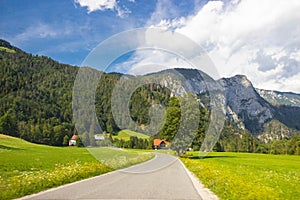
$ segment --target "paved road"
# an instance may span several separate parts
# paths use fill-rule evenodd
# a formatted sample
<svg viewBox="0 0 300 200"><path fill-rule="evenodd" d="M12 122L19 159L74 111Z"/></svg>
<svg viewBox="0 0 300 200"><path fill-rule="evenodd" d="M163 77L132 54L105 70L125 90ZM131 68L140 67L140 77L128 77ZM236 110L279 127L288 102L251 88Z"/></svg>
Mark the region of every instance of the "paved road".
<svg viewBox="0 0 300 200"><path fill-rule="evenodd" d="M155 158L142 164L137 165L132 167L102 175L89 179L77 182L46 191L35 195L25 197L21 199L145 199L158 200L166 199L181 200L188 199L192 200L201 198L194 186L193 182L180 161L176 158L169 155L157 153Z"/></svg>

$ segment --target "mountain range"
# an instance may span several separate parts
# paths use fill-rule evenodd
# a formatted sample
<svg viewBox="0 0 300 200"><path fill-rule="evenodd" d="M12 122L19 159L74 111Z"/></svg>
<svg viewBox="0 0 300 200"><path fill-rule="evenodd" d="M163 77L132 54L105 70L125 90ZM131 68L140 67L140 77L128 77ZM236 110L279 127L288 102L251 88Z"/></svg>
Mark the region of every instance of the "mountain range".
<svg viewBox="0 0 300 200"><path fill-rule="evenodd" d="M0 132L8 131L12 135L22 135L25 139L31 138L40 143L44 143L54 145L61 145L64 134L71 135L74 130L74 125L72 119L72 90L77 72L79 68L77 67L59 63L45 56L35 56L27 53L11 45L6 41L0 39L0 81L1 85L0 92ZM266 90L254 88L250 80L244 75L237 75L229 78L223 78L217 81L224 89L224 98L226 114L226 118L232 122L238 129L248 131L255 137L262 141L267 142L277 139L289 138L296 134L299 134L300 128L300 94ZM180 96L185 87L188 91L202 98L204 103L207 96L206 81L211 79L204 73L195 69L175 69L176 73L180 74L185 78L180 81L174 82L171 76L167 76L159 83L165 87L171 87L176 88L175 93ZM110 97L112 88L120 78L122 74L113 73L104 75L105 81L104 83L108 89L98 98L110 105L110 101L106 97ZM115 126L114 122L110 122L112 115L108 115L104 114L108 108L101 107L100 111L101 122L105 130L109 132L109 127ZM153 75L168 73L168 71L161 71ZM13 125L17 127L18 130L14 130ZM49 136L45 137L48 132Z"/></svg>
<svg viewBox="0 0 300 200"><path fill-rule="evenodd" d="M262 97L270 103L275 106L278 106L283 105L299 107L300 105L300 95L295 93L289 92L282 92L271 90L267 90L259 89L257 88L256 90L259 94Z"/></svg>

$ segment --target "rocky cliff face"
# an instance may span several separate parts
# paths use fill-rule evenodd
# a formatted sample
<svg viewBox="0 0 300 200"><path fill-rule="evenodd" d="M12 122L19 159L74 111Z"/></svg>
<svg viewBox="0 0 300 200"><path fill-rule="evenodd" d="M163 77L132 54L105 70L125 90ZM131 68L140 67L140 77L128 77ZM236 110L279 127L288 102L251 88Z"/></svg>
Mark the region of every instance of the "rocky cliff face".
<svg viewBox="0 0 300 200"><path fill-rule="evenodd" d="M274 117L274 113L275 111L272 106L259 95L254 88L251 83L246 76L238 75L231 78L224 78L220 80L225 89L225 94L228 106L238 117L244 124L246 129L253 133L258 133L263 131L263 125Z"/></svg>
<svg viewBox="0 0 300 200"><path fill-rule="evenodd" d="M250 81L246 76L240 75L229 78L223 78L217 81L222 86L226 104L225 106L226 112L226 117L232 121L241 129L246 129L256 136L264 133L265 125L274 120L276 120L283 125L289 128L300 130L300 107L286 105L279 103L272 105L268 100L265 95L261 96L262 90L255 89ZM174 88L180 88L175 91L174 95L180 95L186 92L191 92L201 97L202 102L209 102L209 92L208 88L215 90L218 90L214 86L213 81L209 76L202 72L194 69L177 69L175 70L166 70L157 74L165 73L162 84L163 85ZM175 82L170 81L169 74L177 73L181 76L180 81ZM283 94L285 101L296 102L295 95L289 96ZM279 138L277 132L268 136L268 140ZM276 94L276 98L283 97L278 91ZM182 87L178 87L178 85L184 86ZM203 101L204 97L206 101ZM209 103L205 105L209 106ZM291 135L287 135L288 138Z"/></svg>
<svg viewBox="0 0 300 200"><path fill-rule="evenodd" d="M256 137L258 138L258 139L266 143L267 143L273 140L279 140L291 138L294 134L297 134L297 131L286 126L282 123L277 120L273 120L264 124L264 132Z"/></svg>

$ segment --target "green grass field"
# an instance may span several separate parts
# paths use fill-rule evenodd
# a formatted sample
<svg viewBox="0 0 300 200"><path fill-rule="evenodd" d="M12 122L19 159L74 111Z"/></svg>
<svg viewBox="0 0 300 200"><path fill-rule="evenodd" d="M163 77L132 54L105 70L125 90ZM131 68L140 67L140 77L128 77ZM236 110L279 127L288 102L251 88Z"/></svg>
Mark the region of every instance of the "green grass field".
<svg viewBox="0 0 300 200"><path fill-rule="evenodd" d="M117 169L129 166L150 159L153 155L136 151L130 151L108 148L87 148L65 147L55 147L33 144L20 139L15 138L3 135L0 134L0 157L1 161L0 166L0 199L10 199L34 193L49 188L90 177L108 172ZM92 152L93 156L89 153Z"/></svg>
<svg viewBox="0 0 300 200"><path fill-rule="evenodd" d="M154 156L146 153L154 150L128 150L108 148L87 148L65 147L54 147L29 143L23 140L3 135L0 134L0 199L10 199L34 193L46 189L104 173L144 161L149 159ZM300 199L300 192L299 188L300 178L300 156L274 155L239 153L209 153L207 157L200 159L195 152L189 152L189 158L180 158L188 169L194 173L201 181L205 186L209 188L222 199ZM168 151L164 153L173 153Z"/></svg>
<svg viewBox="0 0 300 200"><path fill-rule="evenodd" d="M117 136L113 136L113 139L117 139L121 140L122 139L126 141L130 140L131 135L132 136L135 136L139 138L145 139L149 139L149 136L144 134L128 130L123 130L117 133L119 134Z"/></svg>
<svg viewBox="0 0 300 200"><path fill-rule="evenodd" d="M181 159L188 169L196 175L206 187L212 190L221 199L274 199L300 199L300 156L275 155L271 155L248 153L227 153L209 153L207 157L200 159L196 153L190 154L190 158L181 158Z"/></svg>
<svg viewBox="0 0 300 200"><path fill-rule="evenodd" d="M0 46L0 51L4 51L10 53L15 53L15 50L4 47Z"/></svg>

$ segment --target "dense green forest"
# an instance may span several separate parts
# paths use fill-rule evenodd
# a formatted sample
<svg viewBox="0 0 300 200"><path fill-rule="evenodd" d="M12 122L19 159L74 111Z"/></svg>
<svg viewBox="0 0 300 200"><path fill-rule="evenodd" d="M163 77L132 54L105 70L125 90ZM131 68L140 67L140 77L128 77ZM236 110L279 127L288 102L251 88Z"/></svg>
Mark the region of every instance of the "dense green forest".
<svg viewBox="0 0 300 200"><path fill-rule="evenodd" d="M25 139L33 142L52 145L62 145L64 135L72 136L74 129L72 122L72 109L71 105L72 99L72 88L78 68L56 62L49 58L44 56L35 56L26 53L12 46L1 39L0 44L3 48L0 52L0 80L1 84L0 93L0 132ZM14 50L12 51L5 51L4 48Z"/></svg>
<svg viewBox="0 0 300 200"><path fill-rule="evenodd" d="M67 144L69 138L76 132L72 116L72 91L77 72L79 68L77 67L59 63L47 57L28 54L17 48L12 46L4 40L0 40L0 81L1 85L0 90L0 132L6 134L18 137L32 142L50 145L61 146ZM150 122L149 111L151 105L160 104L166 108L166 118L165 123L161 130L156 134L151 136L150 140L131 137L129 141L113 140L111 136L109 140L119 147L140 148L152 148L152 140L155 138L165 139L174 143L173 147L176 152L175 146L186 149L190 147L195 150L199 150L209 123L209 110L204 103L198 105L200 117L196 118L195 109L188 109L194 105L182 104L182 97L171 97L169 90L157 84L146 84L135 90L131 97L129 105L131 118L141 127L147 126ZM226 121L222 134L214 149L216 151L230 151L253 152L282 154L283 153L300 155L300 137L296 135L292 139L275 140L267 144L260 141L254 137L247 131L237 128L235 124L229 121ZM103 73L96 91L96 113L101 127L109 136L116 135L120 129L115 123L111 108L111 98L114 87L122 75L117 73ZM189 137L175 138L179 128L180 116L188 116L189 123L197 123L199 126L199 130L191 135L190 130L184 130ZM197 98L200 102L205 100L193 94L189 94L189 98ZM186 106L186 113L181 113L181 106ZM97 144L89 137L90 145ZM152 132L146 129L145 132ZM187 143L192 145L185 146Z"/></svg>

